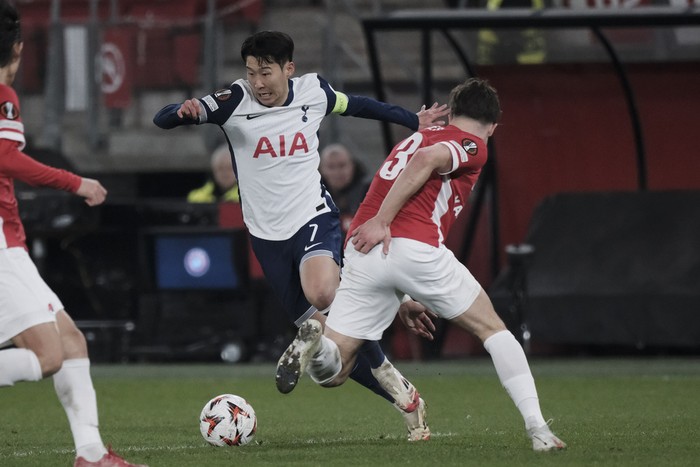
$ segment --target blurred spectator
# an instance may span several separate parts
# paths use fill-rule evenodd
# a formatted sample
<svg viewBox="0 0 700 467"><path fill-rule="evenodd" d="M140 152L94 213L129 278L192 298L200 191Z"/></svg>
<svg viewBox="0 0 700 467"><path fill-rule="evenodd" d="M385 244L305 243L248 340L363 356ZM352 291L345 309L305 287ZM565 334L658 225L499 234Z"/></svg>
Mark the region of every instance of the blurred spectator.
<svg viewBox="0 0 700 467"><path fill-rule="evenodd" d="M334 201L340 212L341 227L344 235L347 234L347 230L357 209L364 198L369 186L369 181L363 168L344 145L335 143L326 146L321 153L319 169L324 184Z"/></svg>
<svg viewBox="0 0 700 467"><path fill-rule="evenodd" d="M223 201L235 202L239 202L239 196L237 180L236 176L233 170L232 159L229 148L227 144L223 144L216 149L212 154L211 159L211 176L204 185L189 192L187 197L187 201L193 203L211 203Z"/></svg>
<svg viewBox="0 0 700 467"><path fill-rule="evenodd" d="M542 29L527 28L520 31L510 31L506 29L495 30L489 29L479 29L478 36L477 54L476 61L482 65L489 65L499 62L509 62L514 61L520 64L534 64L543 63L546 59L546 41ZM530 8L534 11L547 7L546 0L463 0L459 1L448 0L447 5L453 8L485 8L491 11L510 8Z"/></svg>

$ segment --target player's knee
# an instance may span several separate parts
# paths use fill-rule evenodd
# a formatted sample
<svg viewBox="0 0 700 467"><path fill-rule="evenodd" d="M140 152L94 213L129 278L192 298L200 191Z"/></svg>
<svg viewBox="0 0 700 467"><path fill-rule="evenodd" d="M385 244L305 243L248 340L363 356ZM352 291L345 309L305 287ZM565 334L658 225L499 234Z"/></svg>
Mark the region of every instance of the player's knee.
<svg viewBox="0 0 700 467"><path fill-rule="evenodd" d="M37 355L42 373L42 377L46 378L51 376L58 372L61 368L63 363L63 354L61 350L56 352L50 352Z"/></svg>
<svg viewBox="0 0 700 467"><path fill-rule="evenodd" d="M489 312L485 314L485 318L479 323L477 336L483 341L484 341L494 334L508 329L505 324L492 308Z"/></svg>
<svg viewBox="0 0 700 467"><path fill-rule="evenodd" d="M486 294L482 291L473 304L463 313L452 320L453 323L472 333L483 342L491 336L496 333L507 329L505 324L495 311L491 303Z"/></svg>
<svg viewBox="0 0 700 467"><path fill-rule="evenodd" d="M83 333L76 327L73 328L63 333L61 337L63 350L65 359L80 358L86 358L88 354L87 347L87 342Z"/></svg>
<svg viewBox="0 0 700 467"><path fill-rule="evenodd" d="M328 287L324 288L318 288L311 292L307 298L311 304L319 310L324 310L330 307L335 295L335 289Z"/></svg>

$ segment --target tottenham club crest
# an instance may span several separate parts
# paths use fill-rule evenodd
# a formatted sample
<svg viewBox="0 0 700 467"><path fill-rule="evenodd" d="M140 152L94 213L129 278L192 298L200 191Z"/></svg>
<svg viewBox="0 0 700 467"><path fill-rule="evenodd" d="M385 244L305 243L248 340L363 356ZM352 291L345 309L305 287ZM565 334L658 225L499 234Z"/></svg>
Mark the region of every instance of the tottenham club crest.
<svg viewBox="0 0 700 467"><path fill-rule="evenodd" d="M19 118L19 109L10 101L4 101L0 106L0 114L4 118L10 120L15 120Z"/></svg>
<svg viewBox="0 0 700 467"><path fill-rule="evenodd" d="M462 141L462 145L466 152L471 155L473 156L477 154L478 150L478 146L477 146L476 142L473 141L469 139L463 139Z"/></svg>
<svg viewBox="0 0 700 467"><path fill-rule="evenodd" d="M221 101L225 101L229 99L231 97L232 91L229 89L220 89L214 93L214 95L217 99Z"/></svg>

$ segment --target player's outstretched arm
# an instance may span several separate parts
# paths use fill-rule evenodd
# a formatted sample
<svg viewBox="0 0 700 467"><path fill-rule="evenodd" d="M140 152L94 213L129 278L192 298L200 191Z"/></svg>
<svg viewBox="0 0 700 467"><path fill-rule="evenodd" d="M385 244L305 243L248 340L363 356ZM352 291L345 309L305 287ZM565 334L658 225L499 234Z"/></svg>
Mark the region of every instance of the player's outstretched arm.
<svg viewBox="0 0 700 467"><path fill-rule="evenodd" d="M103 203L106 199L107 191L97 180L82 177L81 182L76 194L85 198L85 202L90 206L95 206Z"/></svg>
<svg viewBox="0 0 700 467"><path fill-rule="evenodd" d="M154 124L163 129L170 129L182 125L196 124L200 122L200 116L205 112L197 98L187 100L181 104L171 104L166 106L155 115L153 120Z"/></svg>
<svg viewBox="0 0 700 467"><path fill-rule="evenodd" d="M439 105L435 102L429 109L424 105L416 114L399 106L386 103L364 96L348 95L335 90L335 103L332 112L345 116L349 116L386 121L402 125L415 131L437 125L445 125L445 121L449 111L447 105Z"/></svg>

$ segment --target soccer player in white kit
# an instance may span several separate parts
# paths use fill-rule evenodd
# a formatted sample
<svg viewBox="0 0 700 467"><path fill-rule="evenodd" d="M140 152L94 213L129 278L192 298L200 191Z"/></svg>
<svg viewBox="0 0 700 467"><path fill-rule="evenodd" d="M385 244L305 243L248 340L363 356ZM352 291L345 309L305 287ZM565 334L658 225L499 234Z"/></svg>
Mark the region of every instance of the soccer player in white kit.
<svg viewBox="0 0 700 467"><path fill-rule="evenodd" d="M246 39L241 48L241 57L246 66L247 77L204 97L166 106L154 118L154 124L168 130L181 125L210 123L218 125L223 131L230 147L239 188L243 217L251 237L252 246L269 284L281 301L291 321L299 326L311 317L323 323L339 282L339 270L342 239L338 209L322 183L319 171L318 132L322 119L331 113L390 121L416 130L434 125L436 120L446 115L445 106L433 106L415 113L365 97L348 95L335 90L316 72L294 77L293 41L286 33L262 30ZM396 405L405 417L410 439L427 438L427 428L421 420L422 412L417 411L417 396L407 404L395 400L378 381L372 370L386 360L377 342L368 342L362 349L350 377ZM291 391L291 387L277 384L282 393Z"/></svg>
<svg viewBox="0 0 700 467"><path fill-rule="evenodd" d="M44 186L67 191L83 197L89 206L100 205L105 199L107 192L99 182L39 163L22 152L25 144L24 130L17 95L11 86L19 66L23 46L18 12L4 0L0 4L0 386L11 386L20 381L37 381L53 375L54 386L59 399L66 412L72 433L76 450L75 466L127 467L135 465L124 460L103 444L99 433L96 397L89 370L90 365L85 337L65 311L60 300L41 278L27 251L25 235L14 192L13 178L35 186Z"/></svg>
<svg viewBox="0 0 700 467"><path fill-rule="evenodd" d="M521 413L534 450L545 451L565 448L565 444L551 432L541 413L535 384L523 349L498 316L485 292L463 264L443 245L449 229L466 202L487 158L487 141L494 131L501 113L497 93L485 80L470 79L452 90L450 97L450 125L420 131L396 145L374 177L372 184L350 227L341 282L327 319L323 336L320 324L310 320L301 327L294 344L284 354L301 361L314 380L327 387L342 385L352 367L358 350L365 341L378 340L395 318L397 307L406 294L421 304L404 321L420 335L430 337L430 327L426 314L428 310L477 336L490 354L501 382ZM416 389L395 373L393 386L396 399L409 397Z"/></svg>

